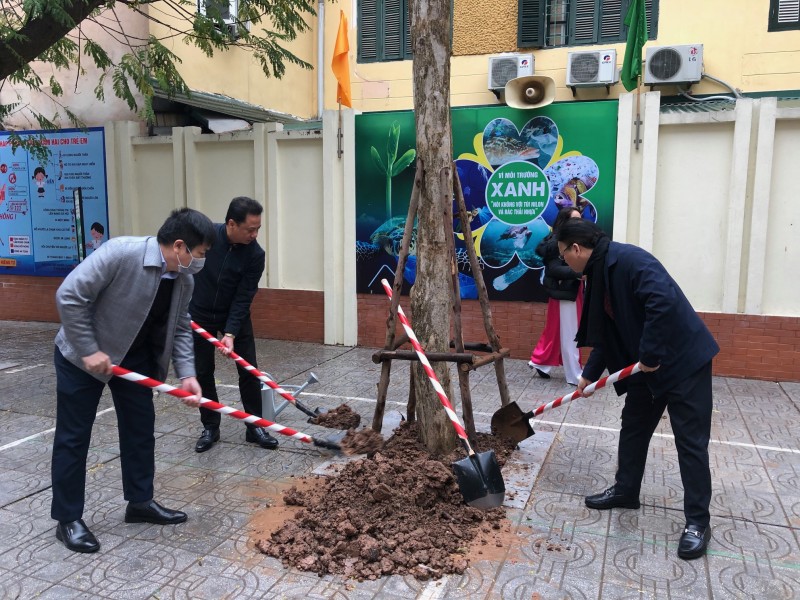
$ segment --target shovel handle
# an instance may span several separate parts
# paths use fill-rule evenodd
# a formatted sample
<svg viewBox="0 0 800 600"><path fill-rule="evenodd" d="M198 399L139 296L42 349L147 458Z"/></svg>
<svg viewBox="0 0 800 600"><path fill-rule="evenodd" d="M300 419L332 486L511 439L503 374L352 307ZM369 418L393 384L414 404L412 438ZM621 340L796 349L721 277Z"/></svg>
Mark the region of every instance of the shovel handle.
<svg viewBox="0 0 800 600"><path fill-rule="evenodd" d="M336 450L341 450L340 446L330 441L316 439L311 436L251 414L244 412L202 397L200 401L203 407L219 413L224 414L243 421L251 425L266 428L273 432L290 437L306 443L310 443L320 447ZM170 385L118 366L112 365L113 375L138 384L180 398L185 398L194 395L184 390Z"/></svg>
<svg viewBox="0 0 800 600"><path fill-rule="evenodd" d="M584 396L586 392L591 393L596 390L637 373L641 371L640 364L638 362L621 370L607 376L585 387L583 393L577 390L569 394L559 398L547 404L541 406L525 415L527 419L540 415L544 412L551 409Z"/></svg>
<svg viewBox="0 0 800 600"><path fill-rule="evenodd" d="M397 310L399 319L416 353L425 372L429 379L453 426L465 449L471 458L475 454L470 445L467 434L452 406L428 360L426 355L400 305L398 303ZM391 300L393 294L392 289L385 277L381 282L388 297Z"/></svg>
<svg viewBox="0 0 800 600"><path fill-rule="evenodd" d="M231 351L228 356L243 367L247 371L268 386L274 390L289 402L307 415L314 418L319 416L304 405L291 394L282 388L276 383L235 352ZM214 345L219 348L226 348L222 343L210 333L195 322L191 321L192 329L205 339Z"/></svg>

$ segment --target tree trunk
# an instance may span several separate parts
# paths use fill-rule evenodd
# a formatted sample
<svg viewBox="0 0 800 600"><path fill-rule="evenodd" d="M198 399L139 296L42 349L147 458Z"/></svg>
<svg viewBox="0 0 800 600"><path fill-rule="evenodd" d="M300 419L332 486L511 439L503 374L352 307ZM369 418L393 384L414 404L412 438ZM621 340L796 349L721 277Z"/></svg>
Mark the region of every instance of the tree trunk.
<svg viewBox="0 0 800 600"><path fill-rule="evenodd" d="M413 62L414 99L418 168L424 168L418 209L417 250L417 273L411 296L413 327L424 349L431 352L449 352L451 306L451 261L444 225L446 203L452 202L452 150L450 104L450 18L451 0L411 0L410 9ZM411 378L415 393L421 440L432 453L447 453L455 447L454 431L429 380L419 363L415 363L416 376ZM448 363L436 362L432 366L448 398L453 398Z"/></svg>

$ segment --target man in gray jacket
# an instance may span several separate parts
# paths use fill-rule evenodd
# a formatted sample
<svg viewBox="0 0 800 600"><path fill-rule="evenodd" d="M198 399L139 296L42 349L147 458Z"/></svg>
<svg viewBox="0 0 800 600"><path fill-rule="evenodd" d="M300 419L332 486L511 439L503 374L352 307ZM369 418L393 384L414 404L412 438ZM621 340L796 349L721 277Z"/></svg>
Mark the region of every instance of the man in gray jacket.
<svg viewBox="0 0 800 600"><path fill-rule="evenodd" d="M187 520L186 513L165 508L153 500L155 414L151 390L129 381L112 377L111 367L115 364L158 380L165 380L171 359L182 388L194 395L183 400L188 406L199 407L202 392L195 376L193 346L188 307L193 288L193 275L203 267L205 253L214 241L214 226L205 215L192 209L175 209L154 237L120 237L109 240L86 258L64 281L55 295L62 325L56 337L54 358L57 380L57 413L52 462L52 518L58 521L56 536L70 551L95 553L101 545L82 520L85 496L86 463L94 419L104 387L109 385L117 415L124 499L128 501L124 520L129 523L175 524Z"/></svg>

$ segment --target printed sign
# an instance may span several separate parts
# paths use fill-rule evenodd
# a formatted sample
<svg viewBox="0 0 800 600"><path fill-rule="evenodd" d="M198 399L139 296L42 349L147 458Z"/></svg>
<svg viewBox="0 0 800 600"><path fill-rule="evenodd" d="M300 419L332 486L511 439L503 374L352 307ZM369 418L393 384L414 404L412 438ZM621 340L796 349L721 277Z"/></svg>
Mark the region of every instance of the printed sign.
<svg viewBox="0 0 800 600"><path fill-rule="evenodd" d="M513 109L506 106L452 109L453 144L456 167L465 199L472 236L490 299L546 301L547 297L540 283L543 265L535 247L549 234L560 207L573 207L612 235L618 104L614 101L551 104L535 111ZM402 241L414 174L416 153L414 114L410 111L360 114L356 118L356 181L357 291L361 293L382 293L380 278L393 278ZM461 223L457 216L453 224L462 298L477 298L477 288L467 255ZM403 275L405 293L415 281L417 261L414 235Z"/></svg>
<svg viewBox="0 0 800 600"><path fill-rule="evenodd" d="M13 151L9 132L0 132L0 273L27 275L66 276L78 263L80 246L89 254L108 238L108 218L104 134L103 128L91 128L86 130L64 129L53 132L38 131L18 132L24 144ZM50 150L48 161L42 163L25 148L33 139ZM73 194L78 187L82 193L82 206L86 232L81 236Z"/></svg>

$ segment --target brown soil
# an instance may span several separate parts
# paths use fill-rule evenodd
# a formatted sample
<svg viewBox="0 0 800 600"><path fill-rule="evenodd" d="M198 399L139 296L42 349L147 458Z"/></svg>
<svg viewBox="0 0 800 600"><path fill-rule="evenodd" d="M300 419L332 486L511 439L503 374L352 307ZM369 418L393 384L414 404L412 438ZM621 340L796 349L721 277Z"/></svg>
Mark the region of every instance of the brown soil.
<svg viewBox="0 0 800 600"><path fill-rule="evenodd" d="M361 423L361 416L350 408L346 403L325 413L321 414L315 418L309 420L310 423L321 426L334 429L355 429Z"/></svg>
<svg viewBox="0 0 800 600"><path fill-rule="evenodd" d="M503 547L511 529L502 507L484 511L466 505L455 481L450 463L464 457L464 451L436 459L417 441L417 423L403 423L382 449L372 456L348 463L337 476L305 491L292 487L284 495L285 504L303 507L296 515L268 538L257 540L256 545L260 551L282 560L284 565L319 574L338 574L362 580L393 574L410 574L420 579L437 578L449 573L462 574L470 563L469 546L477 539L482 548ZM500 465L504 464L514 445L480 433L474 450L478 452L494 448ZM477 559L486 558L478 552Z"/></svg>
<svg viewBox="0 0 800 600"><path fill-rule="evenodd" d="M366 454L371 457L384 446L384 440L381 434L370 428L366 428L360 431L350 429L340 443L343 452L347 455L362 454Z"/></svg>

